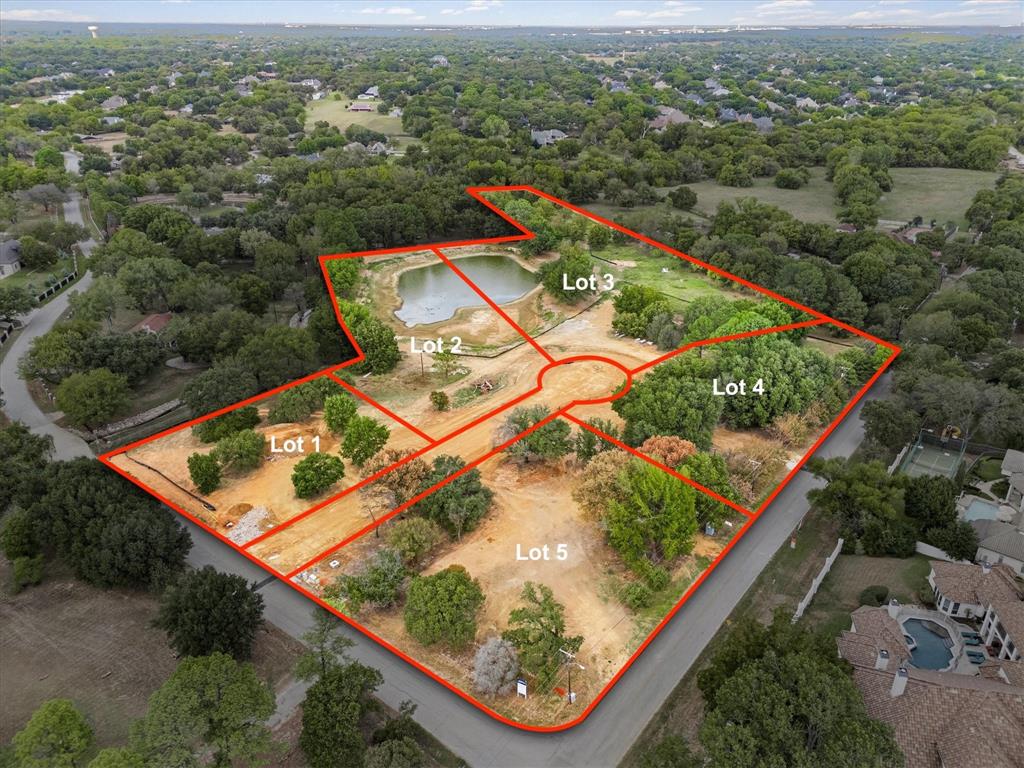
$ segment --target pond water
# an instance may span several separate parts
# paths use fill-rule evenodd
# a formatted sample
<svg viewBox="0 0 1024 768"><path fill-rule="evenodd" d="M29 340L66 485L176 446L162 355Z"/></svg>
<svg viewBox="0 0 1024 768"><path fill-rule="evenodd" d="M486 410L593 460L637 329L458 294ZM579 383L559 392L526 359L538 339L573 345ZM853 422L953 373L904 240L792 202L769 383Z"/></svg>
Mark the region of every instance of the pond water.
<svg viewBox="0 0 1024 768"><path fill-rule="evenodd" d="M402 272L398 280L398 291L403 303L395 315L408 326L432 323L452 318L457 310L464 307L482 306L486 303L453 271L443 262ZM496 303L501 304L513 301L523 296L537 285L536 276L518 264L514 259L499 254L484 254L454 260L455 265Z"/></svg>
<svg viewBox="0 0 1024 768"><path fill-rule="evenodd" d="M916 641L916 648L911 651L912 662L916 667L924 669L941 670L948 666L952 658L951 648L953 643L948 633L941 625L927 620L912 618L903 622L903 631Z"/></svg>

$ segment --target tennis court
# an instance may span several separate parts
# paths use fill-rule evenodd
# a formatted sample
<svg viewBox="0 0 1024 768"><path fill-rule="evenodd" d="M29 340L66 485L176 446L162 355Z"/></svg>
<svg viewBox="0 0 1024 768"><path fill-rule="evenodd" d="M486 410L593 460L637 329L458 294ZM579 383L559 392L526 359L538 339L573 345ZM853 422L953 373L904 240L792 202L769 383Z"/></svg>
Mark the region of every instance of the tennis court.
<svg viewBox="0 0 1024 768"><path fill-rule="evenodd" d="M963 458L963 448L955 444L961 442L950 440L946 446L926 444L920 437L913 448L908 452L900 469L902 473L912 477L927 475L951 478L955 477Z"/></svg>

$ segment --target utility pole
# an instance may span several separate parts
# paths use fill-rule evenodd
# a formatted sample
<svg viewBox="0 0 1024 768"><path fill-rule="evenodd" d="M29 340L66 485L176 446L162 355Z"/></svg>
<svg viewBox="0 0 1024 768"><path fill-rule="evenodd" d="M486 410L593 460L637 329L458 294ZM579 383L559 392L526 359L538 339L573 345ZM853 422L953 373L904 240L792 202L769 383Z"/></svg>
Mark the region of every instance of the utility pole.
<svg viewBox="0 0 1024 768"><path fill-rule="evenodd" d="M575 654L560 647L559 652L565 656L568 669L567 692L567 699L570 704L574 703L574 698L571 686L571 670L574 665L581 670L585 670L585 667L575 662Z"/></svg>

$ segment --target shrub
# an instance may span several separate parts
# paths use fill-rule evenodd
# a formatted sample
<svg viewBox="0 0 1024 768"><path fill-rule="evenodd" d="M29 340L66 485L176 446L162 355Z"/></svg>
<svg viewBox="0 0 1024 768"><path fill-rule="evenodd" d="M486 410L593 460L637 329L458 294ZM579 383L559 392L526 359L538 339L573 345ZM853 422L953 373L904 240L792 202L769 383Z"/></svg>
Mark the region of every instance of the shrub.
<svg viewBox="0 0 1024 768"><path fill-rule="evenodd" d="M405 626L410 635L420 643L428 646L442 641L458 651L473 642L476 632L476 615L484 601L484 594L478 582L461 566L454 565L433 575L414 579L409 589L404 614Z"/></svg>
<svg viewBox="0 0 1024 768"><path fill-rule="evenodd" d="M337 581L336 595L345 599L348 612L358 612L364 604L368 603L376 608L388 608L397 603L401 586L406 574L402 556L396 549L386 548L378 551L373 562L360 573L353 575L344 575Z"/></svg>
<svg viewBox="0 0 1024 768"><path fill-rule="evenodd" d="M301 498L310 498L324 491L343 478L344 474L344 465L340 458L331 455L317 452L309 455L300 461L293 470L292 481L297 496Z"/></svg>
<svg viewBox="0 0 1024 768"><path fill-rule="evenodd" d="M860 605L866 606L879 607L887 602L889 594L889 587L882 585L872 585L865 588L860 594L858 599Z"/></svg>
<svg viewBox="0 0 1024 768"><path fill-rule="evenodd" d="M324 400L323 409L325 423L330 431L336 434L344 433L355 415L358 406L350 395L343 394L329 396Z"/></svg>
<svg viewBox="0 0 1024 768"><path fill-rule="evenodd" d="M222 439L242 430L252 429L260 423L260 418L256 406L246 406L214 418L197 425L194 429L195 434L202 442L209 443L217 442Z"/></svg>
<svg viewBox="0 0 1024 768"><path fill-rule="evenodd" d="M622 588L619 596L624 605L634 611L637 611L650 605L652 596L652 591L644 582L631 582Z"/></svg>
<svg viewBox="0 0 1024 768"><path fill-rule="evenodd" d="M43 554L38 554L34 556L24 556L15 558L12 562L12 579L14 591L17 592L27 586L39 584L42 580L43 574Z"/></svg>
<svg viewBox="0 0 1024 768"><path fill-rule="evenodd" d="M209 494L219 487L221 480L221 469L218 460L211 454L192 453L188 458L187 463L190 476L198 491L202 494Z"/></svg>
<svg viewBox="0 0 1024 768"><path fill-rule="evenodd" d="M447 411L450 407L450 398L444 391L432 391L429 396L431 404L436 411Z"/></svg>
<svg viewBox="0 0 1024 768"><path fill-rule="evenodd" d="M425 518L413 517L396 523L386 532L386 538L389 544L401 554L402 559L406 564L415 565L441 541L444 535L442 529L434 522Z"/></svg>
<svg viewBox="0 0 1024 768"><path fill-rule="evenodd" d="M265 436L250 429L246 429L220 439L211 454L225 471L249 471L257 468L262 461L266 442Z"/></svg>

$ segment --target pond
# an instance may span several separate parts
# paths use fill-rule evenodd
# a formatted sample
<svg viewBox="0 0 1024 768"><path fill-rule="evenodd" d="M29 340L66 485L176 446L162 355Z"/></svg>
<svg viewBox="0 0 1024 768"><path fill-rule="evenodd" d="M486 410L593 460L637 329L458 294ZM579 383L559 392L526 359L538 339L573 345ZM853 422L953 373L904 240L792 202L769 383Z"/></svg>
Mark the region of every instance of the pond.
<svg viewBox="0 0 1024 768"><path fill-rule="evenodd" d="M482 306L486 303L452 270L443 262L402 272L398 280L398 292L403 304L395 314L407 327L438 322L453 317L457 310L464 307ZM496 303L501 304L513 301L523 296L537 285L536 276L518 264L514 259L499 254L484 254L454 260L455 265Z"/></svg>
<svg viewBox="0 0 1024 768"><path fill-rule="evenodd" d="M924 669L941 670L949 666L952 656L951 648L953 644L948 632L940 625L928 620L912 618L903 622L903 631L915 641L916 646L911 652L912 662L916 667Z"/></svg>

